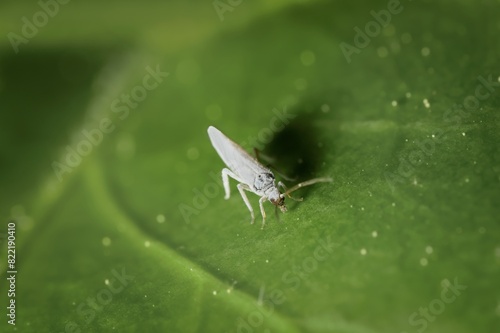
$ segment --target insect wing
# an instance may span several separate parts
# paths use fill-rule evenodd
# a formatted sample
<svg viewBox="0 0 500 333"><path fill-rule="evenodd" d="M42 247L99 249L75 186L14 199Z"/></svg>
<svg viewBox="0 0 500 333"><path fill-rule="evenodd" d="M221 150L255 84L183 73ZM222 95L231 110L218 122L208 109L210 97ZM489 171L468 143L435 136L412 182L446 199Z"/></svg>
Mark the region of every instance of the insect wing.
<svg viewBox="0 0 500 333"><path fill-rule="evenodd" d="M232 171L244 182L249 185L253 184L256 175L263 173L271 173L270 170L261 165L261 164L238 145L213 126L208 127L208 134L213 146L221 158L228 167Z"/></svg>

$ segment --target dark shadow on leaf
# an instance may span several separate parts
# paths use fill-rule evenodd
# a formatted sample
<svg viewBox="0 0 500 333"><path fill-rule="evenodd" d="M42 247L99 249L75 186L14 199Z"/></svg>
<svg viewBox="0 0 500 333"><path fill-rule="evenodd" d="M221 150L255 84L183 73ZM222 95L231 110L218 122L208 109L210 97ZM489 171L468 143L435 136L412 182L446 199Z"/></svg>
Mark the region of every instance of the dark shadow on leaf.
<svg viewBox="0 0 500 333"><path fill-rule="evenodd" d="M321 173L321 169L325 166L325 152L335 153L335 142L331 142L331 139L326 139L326 132L335 131L338 133L337 128L338 121L332 122L332 116L326 114L333 111L327 106L313 106L307 105L291 109L288 113L297 115L284 129L274 135L273 139L264 149L265 154L273 157L276 161L273 166L281 173L295 180L291 181L283 180L288 187L290 187L300 182L317 177L326 177L331 175ZM303 196L313 187L306 187L293 195L297 197ZM283 179L278 175L276 175L278 179Z"/></svg>

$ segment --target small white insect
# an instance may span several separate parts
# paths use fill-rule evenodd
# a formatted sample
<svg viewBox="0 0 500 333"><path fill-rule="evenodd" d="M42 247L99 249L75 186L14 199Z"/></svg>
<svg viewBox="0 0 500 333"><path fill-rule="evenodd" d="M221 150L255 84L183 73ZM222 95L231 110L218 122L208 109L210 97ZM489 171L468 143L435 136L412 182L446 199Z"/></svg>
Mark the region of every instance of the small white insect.
<svg viewBox="0 0 500 333"><path fill-rule="evenodd" d="M254 223L255 218L253 209L246 195L245 191L250 191L260 196L259 203L262 216L262 228L264 227L266 215L263 204L267 200L284 212L288 211L284 202L285 196L295 199L289 195L299 188L321 182L330 182L333 180L328 177L311 179L311 180L300 183L289 189L280 181L279 181L276 187L274 175L271 170L265 167L249 154L240 146L231 140L215 127L211 126L208 129L208 134L212 144L215 149L228 168L222 169L222 178L225 191L225 200L230 198L229 176L239 182L237 186L242 198L249 210L251 215L251 223ZM285 192L281 194L279 187L283 188ZM301 201L303 198L294 200Z"/></svg>

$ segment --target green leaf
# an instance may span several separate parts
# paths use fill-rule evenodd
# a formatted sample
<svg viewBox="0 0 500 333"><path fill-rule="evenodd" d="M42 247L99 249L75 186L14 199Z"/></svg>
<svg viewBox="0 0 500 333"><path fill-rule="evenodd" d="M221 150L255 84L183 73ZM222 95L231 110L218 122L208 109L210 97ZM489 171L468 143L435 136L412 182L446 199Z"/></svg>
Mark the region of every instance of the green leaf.
<svg viewBox="0 0 500 333"><path fill-rule="evenodd" d="M211 2L196 6L182 3L140 5L130 2L102 5L90 1L85 8L87 27L80 26L83 4L69 3L15 55L9 44L3 45L0 61L0 175L0 210L3 214L1 271L3 281L12 275L7 266L7 222L16 222L16 327L7 324L8 284L0 288L4 314L1 331L34 332L493 332L500 318L500 228L498 224L500 185L498 36L498 7L489 1L480 6L464 1L402 1L397 10L385 1L344 4L334 2L240 3L221 20ZM297 179L286 185L316 177L333 177L333 183L316 184L293 193L304 202L287 201L288 211L275 218L272 205L266 201L267 222L262 231L257 195L248 194L257 218L255 225L232 180L230 200L225 200L219 172L225 166L209 142L206 130L212 124L250 152L254 146L273 159L277 171ZM15 18L35 12L39 7L9 4L1 14L4 35L21 27ZM382 30L376 20L391 10L390 23ZM364 47L357 42L355 26L367 34ZM346 58L342 45L356 46L357 51Z"/></svg>

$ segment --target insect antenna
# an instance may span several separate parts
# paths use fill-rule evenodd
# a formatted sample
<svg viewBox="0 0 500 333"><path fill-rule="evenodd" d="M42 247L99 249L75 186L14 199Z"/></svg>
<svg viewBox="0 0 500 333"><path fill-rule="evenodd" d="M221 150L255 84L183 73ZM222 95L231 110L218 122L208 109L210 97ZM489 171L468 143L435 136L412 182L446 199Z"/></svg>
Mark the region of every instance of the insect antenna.
<svg viewBox="0 0 500 333"><path fill-rule="evenodd" d="M316 178L306 181L297 184L284 192L284 194L291 198L295 200L297 200L290 196L290 192L291 193L301 188L312 185L317 183L326 182L333 182L332 178L328 177L322 177L320 178ZM301 199L297 201L302 201L302 197Z"/></svg>
<svg viewBox="0 0 500 333"><path fill-rule="evenodd" d="M275 173L279 175L279 176L287 181L293 181L297 180L297 177L291 178L282 173L272 164L275 160L275 159L263 154L259 149L255 148L254 149L254 153L256 157L257 161L261 162L264 161L267 163L266 167L273 169Z"/></svg>

